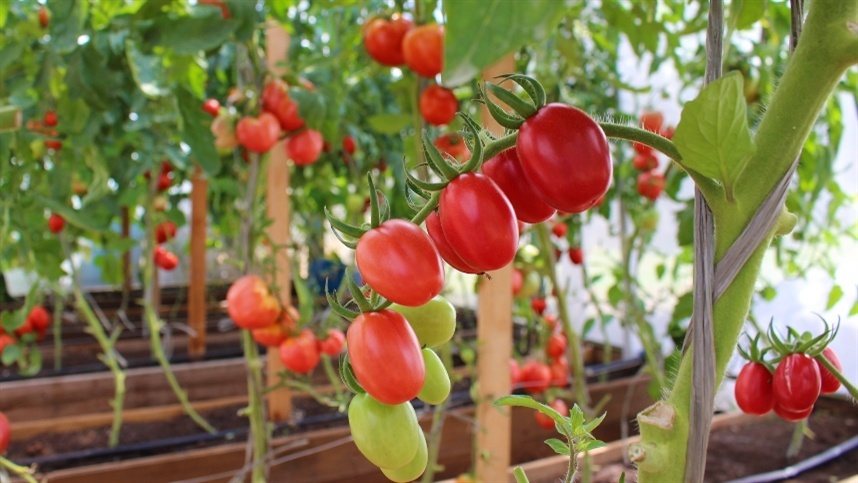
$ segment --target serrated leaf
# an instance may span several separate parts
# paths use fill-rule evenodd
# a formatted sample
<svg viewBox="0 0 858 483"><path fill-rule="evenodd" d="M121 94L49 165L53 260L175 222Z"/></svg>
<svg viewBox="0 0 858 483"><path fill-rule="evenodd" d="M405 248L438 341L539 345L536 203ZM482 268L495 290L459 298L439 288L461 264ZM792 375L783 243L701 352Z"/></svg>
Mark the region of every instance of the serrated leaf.
<svg viewBox="0 0 858 483"><path fill-rule="evenodd" d="M688 102L683 109L673 140L683 159L683 166L722 183L728 200L732 200L732 188L755 150L750 131L748 127L747 110L743 87L743 76L738 72L732 72L705 87L695 100Z"/></svg>
<svg viewBox="0 0 858 483"><path fill-rule="evenodd" d="M367 120L372 130L382 134L397 134L411 123L411 117L406 115L390 114L379 114L368 117Z"/></svg>
<svg viewBox="0 0 858 483"><path fill-rule="evenodd" d="M552 448L556 453L561 455L568 456L571 454L570 449L567 443L555 438L550 438L552 439L545 440L545 444Z"/></svg>
<svg viewBox="0 0 858 483"><path fill-rule="evenodd" d="M445 85L456 85L463 84L479 74L486 67L490 66L509 53L513 52L528 43L546 38L553 33L567 7L567 2L555 0L531 0L526 2L503 0L460 0L453 2L444 2L443 7L446 20L443 80ZM473 12L480 12L477 17Z"/></svg>
<svg viewBox="0 0 858 483"><path fill-rule="evenodd" d="M221 163L220 158L214 145L214 138L209 128L212 119L200 108L202 101L198 99L186 88L182 87L177 90L176 95L177 105L181 119L180 131L183 139L191 149L194 158L199 166L210 176L216 175L220 169Z"/></svg>
<svg viewBox="0 0 858 483"><path fill-rule="evenodd" d="M830 290L826 307L826 310L829 310L835 306L843 296L843 292L842 288L838 285L834 285L831 290Z"/></svg>
<svg viewBox="0 0 858 483"><path fill-rule="evenodd" d="M166 69L162 66L161 57L153 55L147 56L141 53L135 42L128 40L125 48L127 60L134 80L140 89L146 96L151 98L160 97L166 95L170 92L168 82L164 76Z"/></svg>

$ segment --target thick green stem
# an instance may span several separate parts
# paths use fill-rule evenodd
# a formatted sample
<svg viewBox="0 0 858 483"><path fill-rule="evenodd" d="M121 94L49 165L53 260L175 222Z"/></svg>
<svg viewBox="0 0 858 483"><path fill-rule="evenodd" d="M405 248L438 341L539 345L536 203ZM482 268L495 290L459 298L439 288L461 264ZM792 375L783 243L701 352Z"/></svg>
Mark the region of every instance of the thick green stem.
<svg viewBox="0 0 858 483"><path fill-rule="evenodd" d="M248 408L246 413L250 423L252 448L253 455L251 479L252 483L264 483L266 479L267 466L265 463L268 450L268 428L266 423L262 397L261 397L263 385L262 376L262 361L259 356L258 349L249 330L241 330L243 348L248 368L247 372L248 392Z"/></svg>
<svg viewBox="0 0 858 483"><path fill-rule="evenodd" d="M514 468L514 475L516 483L529 483L529 481L522 467L518 466Z"/></svg>
<svg viewBox="0 0 858 483"><path fill-rule="evenodd" d="M815 0L810 6L802 37L774 95L754 139L757 149L736 185L736 204L714 204L716 262L721 259L799 153L819 114L847 68L858 63L858 2L843 2L839 0ZM648 457L639 460L639 483L684 481L684 474L692 378L691 369L692 350L688 350L682 359L673 391L666 401L657 404L639 415L642 442L629 452L645 447L653 452L653 460L664 463L647 464ZM716 366L716 385L720 384L748 314L755 284L766 248L771 241L771 233L752 256L714 307Z"/></svg>
<svg viewBox="0 0 858 483"><path fill-rule="evenodd" d="M803 444L805 430L808 428L807 419L804 419L796 423L795 423L789 446L787 450L786 456L788 460L795 458L799 453Z"/></svg>
<svg viewBox="0 0 858 483"><path fill-rule="evenodd" d="M847 379L843 374L824 357L819 356L815 359L820 363L836 378L840 381L847 390L853 399L858 400L858 388Z"/></svg>

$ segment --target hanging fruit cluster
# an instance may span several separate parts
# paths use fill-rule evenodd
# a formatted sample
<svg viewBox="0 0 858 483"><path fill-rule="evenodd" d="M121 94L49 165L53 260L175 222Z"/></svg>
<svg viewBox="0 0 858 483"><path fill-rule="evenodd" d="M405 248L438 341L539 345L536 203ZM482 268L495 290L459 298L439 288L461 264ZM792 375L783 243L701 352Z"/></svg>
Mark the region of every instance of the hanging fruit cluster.
<svg viewBox="0 0 858 483"><path fill-rule="evenodd" d="M635 169L640 172L637 177L636 184L638 193L643 197L654 202L661 194L665 187L665 176L663 172L658 172L659 160L653 148L647 145L635 142L633 146L636 154L632 161ZM641 128L647 131L658 133L668 139L672 139L674 127L664 127L664 117L662 113L655 111L647 111L642 113L639 120Z"/></svg>

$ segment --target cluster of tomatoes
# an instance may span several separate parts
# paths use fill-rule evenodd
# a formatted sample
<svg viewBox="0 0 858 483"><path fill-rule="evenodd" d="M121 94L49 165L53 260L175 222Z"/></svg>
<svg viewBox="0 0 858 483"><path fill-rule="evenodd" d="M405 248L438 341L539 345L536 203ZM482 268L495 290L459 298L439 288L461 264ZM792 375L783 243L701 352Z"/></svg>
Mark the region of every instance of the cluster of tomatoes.
<svg viewBox="0 0 858 483"><path fill-rule="evenodd" d="M26 128L35 133L41 134L47 137L43 142L45 147L53 150L58 151L62 148L63 144L59 138L59 131L55 129L58 124L58 118L56 112L52 110L45 111L42 120L38 120L32 119L27 122Z"/></svg>
<svg viewBox="0 0 858 483"><path fill-rule="evenodd" d="M31 340L40 341L44 338L51 323L51 317L48 311L42 306L36 306L31 309L23 324L14 330L14 336L6 333L2 326L0 326L0 355L2 355L6 347L12 345L16 344L18 340Z"/></svg>
<svg viewBox="0 0 858 483"><path fill-rule="evenodd" d="M633 160L634 168L641 172L637 178L636 187L640 195L652 201L658 198L664 190L665 182L664 174L656 171L659 165L659 161L652 147L639 143L632 143L636 154ZM664 128L664 117L660 112L650 111L643 113L640 118L640 124L643 129L657 133L671 140L674 131L673 127Z"/></svg>
<svg viewBox="0 0 858 483"><path fill-rule="evenodd" d="M837 354L829 347L825 347L823 351L815 357L803 352L787 352L777 363L773 371L772 364L766 362L754 350L750 359L742 368L736 380L734 394L739 408L747 414L764 415L772 411L786 421L795 422L805 419L810 415L820 394L831 394L838 390L841 383L819 360L823 358L839 371L842 367Z"/></svg>
<svg viewBox="0 0 858 483"><path fill-rule="evenodd" d="M156 225L154 232L154 237L156 244L153 253L153 258L155 265L164 270L170 271L176 268L179 262L177 255L172 252L162 245L175 237L177 232L177 227L174 222L167 220Z"/></svg>
<svg viewBox="0 0 858 483"><path fill-rule="evenodd" d="M298 330L297 324L300 317L294 307L288 306L284 309L263 280L256 275L248 275L235 280L227 294L227 309L228 313L237 326L250 332L256 342L267 347L278 348L280 358L287 370L299 374L308 374L320 363L321 355L336 356L342 351L345 343L345 335L338 329L328 329L325 339L319 339L313 331L308 329Z"/></svg>

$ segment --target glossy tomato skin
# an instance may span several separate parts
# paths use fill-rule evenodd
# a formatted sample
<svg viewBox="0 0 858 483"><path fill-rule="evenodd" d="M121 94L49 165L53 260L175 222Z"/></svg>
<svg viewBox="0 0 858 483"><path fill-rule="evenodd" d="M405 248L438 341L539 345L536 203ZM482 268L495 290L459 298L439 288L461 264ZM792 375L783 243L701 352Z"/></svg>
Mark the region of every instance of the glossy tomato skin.
<svg viewBox="0 0 858 483"><path fill-rule="evenodd" d="M321 352L329 356L337 356L343 349L345 345L345 334L339 329L331 328L333 329L328 329L326 338L320 341L320 348Z"/></svg>
<svg viewBox="0 0 858 483"><path fill-rule="evenodd" d="M444 236L451 247L464 263L481 272L499 269L510 263L513 259L517 250L519 235L514 211L511 204L503 193L491 179L480 173L465 173L456 177L442 190L439 203L439 220Z"/></svg>
<svg viewBox="0 0 858 483"><path fill-rule="evenodd" d="M391 304L390 309L398 312L405 317L415 334L421 347L437 347L447 342L453 337L456 327L456 312L454 306L442 296L438 295L425 304L415 307L404 306L397 304Z"/></svg>
<svg viewBox="0 0 858 483"><path fill-rule="evenodd" d="M227 293L227 312L238 327L250 330L269 326L276 322L281 315L281 309L278 301L269 291L267 286L262 279L254 275L248 275L240 278L233 283Z"/></svg>
<svg viewBox="0 0 858 483"><path fill-rule="evenodd" d="M283 326L277 323L262 328L254 329L251 332L253 339L259 344L268 347L278 347L289 337Z"/></svg>
<svg viewBox="0 0 858 483"><path fill-rule="evenodd" d="M553 419L546 415L538 411L535 414L535 420L540 427L551 430L555 429L555 423ZM556 398L549 405L564 416L568 416L569 412L567 404L562 399Z"/></svg>
<svg viewBox="0 0 858 483"><path fill-rule="evenodd" d="M217 117L219 113L221 105L217 99L207 99L202 105L202 110L204 111L213 117Z"/></svg>
<svg viewBox="0 0 858 483"><path fill-rule="evenodd" d="M565 336L560 333L554 333L549 338L546 348L546 354L552 359L557 359L565 354L567 346L567 342Z"/></svg>
<svg viewBox="0 0 858 483"><path fill-rule="evenodd" d="M826 368L817 360L818 367L820 371L821 379L821 394L831 394L836 392L840 388L841 382ZM826 347L820 357L823 357L829 361L837 370L842 372L842 366L838 356L831 347Z"/></svg>
<svg viewBox="0 0 858 483"><path fill-rule="evenodd" d="M239 143L249 151L257 153L264 153L270 150L273 145L277 142L281 129L278 119L273 114L266 112L262 112L258 118L248 117L244 117L237 122L236 129L236 137Z"/></svg>
<svg viewBox="0 0 858 483"><path fill-rule="evenodd" d="M420 438L422 432L414 410L410 403L391 405L381 403L365 392L354 396L349 405L348 412L349 425L355 444L360 451L370 462L379 467L389 469L397 469L406 465L417 455Z"/></svg>
<svg viewBox="0 0 858 483"><path fill-rule="evenodd" d="M426 369L426 377L422 388L417 397L422 401L428 404L436 405L441 403L449 397L451 386L451 382L445 366L437 354L431 349L425 347L422 352Z"/></svg>
<svg viewBox="0 0 858 483"><path fill-rule="evenodd" d="M3 455L8 447L11 433L9 420L5 414L0 410L0 455Z"/></svg>
<svg viewBox="0 0 858 483"><path fill-rule="evenodd" d="M428 463L428 448L425 437L422 430L419 435L419 444L417 453L411 461L402 467L394 469L389 469L381 468L382 473L390 480L397 483L402 483L411 482L417 479L424 473Z"/></svg>
<svg viewBox="0 0 858 483"><path fill-rule="evenodd" d="M342 144L343 150L349 154L354 154L357 148L355 139L351 135L347 135L342 139Z"/></svg>
<svg viewBox="0 0 858 483"><path fill-rule="evenodd" d="M346 334L348 355L357 380L369 394L382 403L394 405L406 402L416 397L422 388L425 380L425 366L421 349L414 331L402 315L392 310L385 309L380 311L363 313L355 319L349 327Z"/></svg>
<svg viewBox="0 0 858 483"><path fill-rule="evenodd" d="M795 353L787 356L778 364L773 379L773 388L775 404L785 410L793 412L801 412L813 406L819 396L821 388L821 377L818 365L815 360L806 354Z"/></svg>
<svg viewBox="0 0 858 483"><path fill-rule="evenodd" d="M167 220L156 225L155 230L155 239L157 244L162 244L171 239L175 238L177 231L177 227L175 223L171 221Z"/></svg>
<svg viewBox="0 0 858 483"><path fill-rule="evenodd" d="M441 73L443 66L444 36L444 26L437 24L428 24L416 27L408 31L403 40L403 51L405 63L416 73L423 77L432 78Z"/></svg>
<svg viewBox="0 0 858 483"><path fill-rule="evenodd" d="M658 159L651 152L647 154L640 154L636 155L633 159L633 164L636 169L643 172L651 171L658 168Z"/></svg>
<svg viewBox="0 0 858 483"><path fill-rule="evenodd" d="M461 163L465 162L470 159L471 153L462 136L457 133L446 133L439 136L433 143L438 150L442 153L442 155L446 153L457 161Z"/></svg>
<svg viewBox="0 0 858 483"><path fill-rule="evenodd" d="M381 18L372 19L363 29L364 46L370 56L377 62L383 65L393 67L403 65L405 61L403 50L403 40L408 31L412 29L413 23L409 20L400 16L394 16L389 21Z"/></svg>
<svg viewBox="0 0 858 483"><path fill-rule="evenodd" d="M582 248L578 247L571 247L568 252L569 257L571 262L575 265L579 265L583 264L584 254Z"/></svg>
<svg viewBox="0 0 858 483"><path fill-rule="evenodd" d="M318 160L323 148L324 141L320 132L312 129L306 129L287 138L285 145L286 155L298 166L305 166L313 164Z"/></svg>
<svg viewBox="0 0 858 483"><path fill-rule="evenodd" d="M567 358L565 356L561 356L551 362L549 369L551 373L550 385L554 387L566 387L569 383L569 366Z"/></svg>
<svg viewBox="0 0 858 483"><path fill-rule="evenodd" d="M453 92L450 90L438 85L431 85L422 92L420 97L419 104L420 111L423 118L427 123L437 126L445 125L449 123L454 119L459 106L458 101Z"/></svg>
<svg viewBox="0 0 858 483"><path fill-rule="evenodd" d="M304 374L311 372L318 364L320 360L320 355L317 338L313 332L308 329L304 329L299 336L288 338L280 344L279 351L279 356L285 368L295 373Z"/></svg>
<svg viewBox="0 0 858 483"><path fill-rule="evenodd" d="M612 166L610 152L606 136L600 126L584 112L574 107L558 103L551 103L541 108L523 123L520 129L516 147L525 176L543 201L557 210L568 213L580 213L594 206L607 191L612 180Z"/></svg>
<svg viewBox="0 0 858 483"><path fill-rule="evenodd" d="M541 297L534 297L531 301L531 308L539 315L543 314L547 307L547 303L545 299Z"/></svg>
<svg viewBox="0 0 858 483"><path fill-rule="evenodd" d="M797 422L805 419L812 413L813 409L813 405L803 410L799 411L793 411L786 409L782 407L776 403L773 407L774 412L781 418L789 422Z"/></svg>
<svg viewBox="0 0 858 483"><path fill-rule="evenodd" d="M176 268L179 262L178 258L175 254L161 246L156 246L154 249L153 257L155 265L164 270L170 271Z"/></svg>
<svg viewBox="0 0 858 483"><path fill-rule="evenodd" d="M546 220L555 214L556 210L543 201L526 179L516 149L512 148L505 151L485 162L482 167L483 173L494 181L507 197L513 207L517 219L526 223L538 223Z"/></svg>
<svg viewBox="0 0 858 483"><path fill-rule="evenodd" d="M545 391L550 386L552 375L550 368L544 363L536 361L530 361L522 367L521 374L521 383L525 391L531 394L539 393Z"/></svg>
<svg viewBox="0 0 858 483"><path fill-rule="evenodd" d="M58 233L64 229L65 223L65 219L60 215L54 213L49 216L48 224L49 230L54 233Z"/></svg>
<svg viewBox="0 0 858 483"><path fill-rule="evenodd" d="M637 189L640 195L652 201L656 200L661 194L664 188L665 184L664 176L660 173L650 171L639 174L637 181Z"/></svg>
<svg viewBox="0 0 858 483"><path fill-rule="evenodd" d="M290 97L288 91L288 85L280 79L273 79L266 84L263 90L262 97L262 109L276 117L283 131L291 131L299 129L305 125L304 121L298 115L297 105Z"/></svg>
<svg viewBox="0 0 858 483"><path fill-rule="evenodd" d="M440 293L444 282L444 270L438 251L429 236L413 223L400 219L391 219L364 234L358 241L355 254L356 263L364 281L385 298L395 303L410 306L418 306L424 304Z"/></svg>
<svg viewBox="0 0 858 483"><path fill-rule="evenodd" d="M747 362L739 373L734 388L734 394L739 408L747 414L760 415L767 414L774 407L773 376L766 366L758 362Z"/></svg>
<svg viewBox="0 0 858 483"><path fill-rule="evenodd" d="M425 221L428 234L443 260L449 265L460 272L472 274L482 273L481 271L471 266L460 257L450 245L445 236L437 212L431 212Z"/></svg>
<svg viewBox="0 0 858 483"><path fill-rule="evenodd" d="M58 119L57 115L55 111L47 111L44 115L43 121L46 126L53 127L58 124Z"/></svg>
<svg viewBox="0 0 858 483"><path fill-rule="evenodd" d="M41 306L37 306L32 308L27 318L31 321L32 327L38 332L43 332L50 326L51 320L51 316L45 308Z"/></svg>

